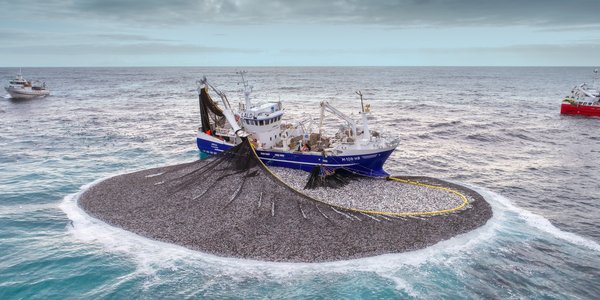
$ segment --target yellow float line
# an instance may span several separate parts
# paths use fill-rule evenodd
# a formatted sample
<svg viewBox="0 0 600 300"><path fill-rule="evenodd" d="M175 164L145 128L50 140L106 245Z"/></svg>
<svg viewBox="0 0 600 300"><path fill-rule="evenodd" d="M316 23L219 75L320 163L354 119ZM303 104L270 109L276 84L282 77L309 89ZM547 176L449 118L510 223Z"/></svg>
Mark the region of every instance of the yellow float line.
<svg viewBox="0 0 600 300"><path fill-rule="evenodd" d="M387 179L390 180L421 186L429 188L443 190L457 195L463 199L463 201L460 205L453 208L442 210L423 212L417 212L409 213L407 214L416 215L420 214L423 215L428 215L441 214L453 212L461 209L470 203L469 202L466 196L460 192L456 190L441 186L426 184L415 181L408 180L396 178L397 177L388 176Z"/></svg>
<svg viewBox="0 0 600 300"><path fill-rule="evenodd" d="M284 185L298 193L305 196L313 201L344 210L369 214L391 216L410 216L431 215L435 215L449 213L462 209L469 203L467 197L463 194L456 190L440 186L426 184L414 181L396 178L389 175L386 179L421 186L428 188L443 190L458 195L463 199L463 203L456 207L448 209L432 211L410 212L397 213L367 210L353 208L349 208L333 204L328 203L318 199L316 199L298 190L284 182L284 181L271 171L258 156L252 143L249 143L255 156L267 172Z"/></svg>

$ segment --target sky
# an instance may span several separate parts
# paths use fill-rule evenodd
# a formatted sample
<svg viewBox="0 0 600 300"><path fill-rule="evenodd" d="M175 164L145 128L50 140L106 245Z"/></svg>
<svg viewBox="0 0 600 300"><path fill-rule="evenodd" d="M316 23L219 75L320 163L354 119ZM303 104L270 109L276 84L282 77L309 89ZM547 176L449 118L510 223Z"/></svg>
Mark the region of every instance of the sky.
<svg viewBox="0 0 600 300"><path fill-rule="evenodd" d="M41 1L0 0L0 67L141 66L596 66L600 65L600 0L395 0L278 0L51 0Z"/></svg>

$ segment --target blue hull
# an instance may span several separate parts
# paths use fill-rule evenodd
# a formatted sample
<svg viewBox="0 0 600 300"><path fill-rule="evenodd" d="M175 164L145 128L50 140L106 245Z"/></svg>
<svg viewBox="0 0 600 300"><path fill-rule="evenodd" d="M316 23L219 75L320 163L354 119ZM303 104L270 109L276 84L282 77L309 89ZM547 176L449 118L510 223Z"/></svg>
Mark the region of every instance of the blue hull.
<svg viewBox="0 0 600 300"><path fill-rule="evenodd" d="M292 152L294 153L272 150L268 151L262 150L257 150L256 152L263 163L268 166L283 167L295 169L300 169L309 172L317 165L322 165L327 168L336 169L341 168L350 172L366 176L384 177L390 175L383 170L383 165L394 149L362 155L336 156L325 156L299 152ZM200 151L207 154L214 155L232 148L233 146L229 144L219 143L208 141L203 139L197 138L197 144Z"/></svg>

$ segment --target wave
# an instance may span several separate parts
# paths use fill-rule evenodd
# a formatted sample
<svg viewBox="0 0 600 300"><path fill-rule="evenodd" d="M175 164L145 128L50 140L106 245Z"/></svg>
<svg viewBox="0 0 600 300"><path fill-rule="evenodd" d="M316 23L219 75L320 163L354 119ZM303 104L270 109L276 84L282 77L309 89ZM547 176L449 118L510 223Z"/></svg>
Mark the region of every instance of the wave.
<svg viewBox="0 0 600 300"><path fill-rule="evenodd" d="M537 142L537 139L534 138L522 133L511 132L507 132L509 133L506 133L506 136L515 138L527 141L533 142Z"/></svg>
<svg viewBox="0 0 600 300"><path fill-rule="evenodd" d="M302 87L286 86L281 86L283 87L280 87L276 90L285 91L300 91L305 89L306 88Z"/></svg>
<svg viewBox="0 0 600 300"><path fill-rule="evenodd" d="M427 125L432 128L445 127L454 127L454 126L462 124L462 122L458 120L454 120L456 121L445 122L435 123Z"/></svg>
<svg viewBox="0 0 600 300"><path fill-rule="evenodd" d="M25 204L16 202L16 203L5 204L0 205L0 215L5 217L15 215L26 214L30 214L42 211L52 210L56 209L56 203L29 204Z"/></svg>
<svg viewBox="0 0 600 300"><path fill-rule="evenodd" d="M503 196L481 188L467 184L465 185L481 193L485 199L492 199L491 204L495 214L509 211L517 214L519 218L525 221L527 225L534 228L575 245L581 246L596 251L600 251L600 245L594 241L570 232L563 231L555 226L547 219L542 216L519 207L515 205L507 198Z"/></svg>
<svg viewBox="0 0 600 300"><path fill-rule="evenodd" d="M500 137L495 135L483 134L471 134L465 137L467 138L467 139L484 142L500 142L505 140Z"/></svg>
<svg viewBox="0 0 600 300"><path fill-rule="evenodd" d="M430 132L431 135L439 137L446 139L448 139L461 133L459 132L461 131L451 128L447 128L449 129L446 129L431 131Z"/></svg>

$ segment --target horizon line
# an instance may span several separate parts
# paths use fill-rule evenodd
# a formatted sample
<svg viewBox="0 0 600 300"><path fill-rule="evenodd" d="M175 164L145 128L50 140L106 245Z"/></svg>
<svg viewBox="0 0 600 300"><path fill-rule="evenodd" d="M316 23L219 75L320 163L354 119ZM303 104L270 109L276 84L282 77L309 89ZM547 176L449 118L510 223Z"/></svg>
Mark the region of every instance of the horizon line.
<svg viewBox="0 0 600 300"><path fill-rule="evenodd" d="M450 68L457 67L471 67L494 68L517 68L522 67L526 68L530 67L549 68L556 68L563 67L567 68L578 67L599 67L600 65L305 65L301 66L295 65L237 65L239 66L229 65L191 66L175 65L154 65L156 66L148 65L127 66L125 65L108 65L98 66L90 65L88 66L4 66L0 68L81 68L379 68L385 68L420 67Z"/></svg>

